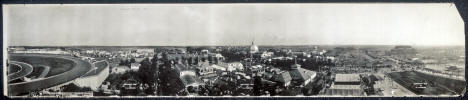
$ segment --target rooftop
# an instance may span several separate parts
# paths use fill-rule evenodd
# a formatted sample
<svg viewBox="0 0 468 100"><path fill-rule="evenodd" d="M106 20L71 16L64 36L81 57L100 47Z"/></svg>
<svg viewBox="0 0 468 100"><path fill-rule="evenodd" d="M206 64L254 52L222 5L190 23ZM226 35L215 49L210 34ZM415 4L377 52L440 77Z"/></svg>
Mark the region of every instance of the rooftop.
<svg viewBox="0 0 468 100"><path fill-rule="evenodd" d="M361 89L360 85L334 85L330 88L333 89Z"/></svg>
<svg viewBox="0 0 468 100"><path fill-rule="evenodd" d="M322 93L319 94L323 95L338 96L366 96L365 92L363 90L359 89L328 89L326 90Z"/></svg>
<svg viewBox="0 0 468 100"><path fill-rule="evenodd" d="M177 59L188 58L198 58L196 57L201 58L206 57L204 55L194 54L169 54L167 55L168 59L174 59L179 58Z"/></svg>
<svg viewBox="0 0 468 100"><path fill-rule="evenodd" d="M357 74L336 74L335 78L335 82L360 82L360 76Z"/></svg>
<svg viewBox="0 0 468 100"><path fill-rule="evenodd" d="M285 83L291 81L292 79L292 77L291 77L289 72L282 72L282 73L274 75L272 78L272 81Z"/></svg>
<svg viewBox="0 0 468 100"><path fill-rule="evenodd" d="M314 71L312 71L305 69L298 67L300 68L298 68L294 70L292 70L289 72L292 79L293 80L299 80L304 81L310 78L310 77L314 78L316 74Z"/></svg>
<svg viewBox="0 0 468 100"><path fill-rule="evenodd" d="M199 63L199 67L210 67L210 65L208 61L203 62Z"/></svg>

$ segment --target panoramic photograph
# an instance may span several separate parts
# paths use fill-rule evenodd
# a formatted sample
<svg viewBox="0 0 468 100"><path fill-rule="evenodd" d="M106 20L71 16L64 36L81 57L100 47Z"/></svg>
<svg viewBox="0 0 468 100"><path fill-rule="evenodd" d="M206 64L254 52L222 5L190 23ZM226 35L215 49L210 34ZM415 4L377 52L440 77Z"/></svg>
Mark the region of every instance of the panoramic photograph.
<svg viewBox="0 0 468 100"><path fill-rule="evenodd" d="M464 23L455 5L448 3L354 3L350 4L338 3L272 4L255 3L255 4L43 4L36 5L8 4L3 5L3 52L3 77L4 96L13 97L187 97L361 97L459 97L466 93L465 66L465 44Z"/></svg>

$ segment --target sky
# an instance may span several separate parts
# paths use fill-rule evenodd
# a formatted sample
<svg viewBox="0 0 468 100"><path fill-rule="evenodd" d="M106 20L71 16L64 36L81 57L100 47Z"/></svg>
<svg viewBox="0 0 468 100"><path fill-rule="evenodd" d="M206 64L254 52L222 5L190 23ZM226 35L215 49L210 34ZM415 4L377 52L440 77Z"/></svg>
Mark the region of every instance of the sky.
<svg viewBox="0 0 468 100"><path fill-rule="evenodd" d="M82 45L91 46L175 46L208 45L249 45L253 41L258 45L465 45L463 22L454 4L446 3L412 3L408 4L400 3L362 3L342 4L338 3L308 4L244 4L239 4L66 4L62 5L54 4L30 5L3 5L4 31L8 46L78 46Z"/></svg>

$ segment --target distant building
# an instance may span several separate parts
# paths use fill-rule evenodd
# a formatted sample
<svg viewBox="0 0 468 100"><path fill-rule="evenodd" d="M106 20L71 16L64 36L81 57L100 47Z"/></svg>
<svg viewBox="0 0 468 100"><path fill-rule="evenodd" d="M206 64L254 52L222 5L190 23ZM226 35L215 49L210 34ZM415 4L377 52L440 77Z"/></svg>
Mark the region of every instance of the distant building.
<svg viewBox="0 0 468 100"><path fill-rule="evenodd" d="M91 57L81 57L82 60L89 61L90 62L95 60L95 58Z"/></svg>
<svg viewBox="0 0 468 100"><path fill-rule="evenodd" d="M406 59L411 59L415 57L417 53L417 50L413 48L410 46L395 46L395 48L391 49L389 53L390 53L390 55L401 58Z"/></svg>
<svg viewBox="0 0 468 100"><path fill-rule="evenodd" d="M232 67L240 71L243 71L244 69L244 67L242 63L238 62L232 62L227 64L229 65L227 66Z"/></svg>
<svg viewBox="0 0 468 100"><path fill-rule="evenodd" d="M397 67L398 66L397 62L390 60L385 60L381 62L380 65L377 66L384 67Z"/></svg>
<svg viewBox="0 0 468 100"><path fill-rule="evenodd" d="M207 56L209 62L212 64L218 64L226 59L225 58L223 55L222 55L218 53L212 53L208 54L208 58Z"/></svg>
<svg viewBox="0 0 468 100"><path fill-rule="evenodd" d="M262 65L253 65L255 66L251 66L250 69L253 73L256 73L261 74L265 72L265 70Z"/></svg>
<svg viewBox="0 0 468 100"><path fill-rule="evenodd" d="M134 95L138 94L139 84L139 82L134 79L133 80L133 76L132 78L125 80L122 85L121 94L125 96L126 95Z"/></svg>
<svg viewBox="0 0 468 100"><path fill-rule="evenodd" d="M14 48L9 48L7 49L9 53L12 53L18 51L25 51L27 50L23 47L12 47Z"/></svg>
<svg viewBox="0 0 468 100"><path fill-rule="evenodd" d="M335 62L335 58L336 57L328 56L326 58L327 62L328 60L333 62L334 60Z"/></svg>
<svg viewBox="0 0 468 100"><path fill-rule="evenodd" d="M219 66L219 65L214 64L209 66L211 67L215 70L224 71L228 70L224 67Z"/></svg>
<svg viewBox="0 0 468 100"><path fill-rule="evenodd" d="M197 71L199 75L203 75L212 74L214 73L214 68L210 66L211 65L207 62L203 62L197 67Z"/></svg>
<svg viewBox="0 0 468 100"><path fill-rule="evenodd" d="M136 49L136 53L154 53L155 50L153 49Z"/></svg>
<svg viewBox="0 0 468 100"><path fill-rule="evenodd" d="M242 63L238 62L231 62L229 63L221 63L218 65L224 67L228 70L226 71L231 71L231 72L236 70L239 71L243 71L244 69L244 67Z"/></svg>
<svg viewBox="0 0 468 100"><path fill-rule="evenodd" d="M307 57L308 54L305 52L290 52L290 54L298 57Z"/></svg>
<svg viewBox="0 0 468 100"><path fill-rule="evenodd" d="M140 66L142 66L138 63L131 63L130 69L134 71L138 71Z"/></svg>
<svg viewBox="0 0 468 100"><path fill-rule="evenodd" d="M254 44L254 43L253 41L250 47L250 53L253 54L258 52L259 50L258 46Z"/></svg>
<svg viewBox="0 0 468 100"><path fill-rule="evenodd" d="M261 58L265 59L266 58L270 58L274 56L274 52L264 52L261 54Z"/></svg>
<svg viewBox="0 0 468 100"><path fill-rule="evenodd" d="M217 64L225 60L224 56L220 55L222 54L212 53L208 53L210 54L166 54L166 56L162 58L170 60L177 62L180 62L184 64L193 65L198 65L201 63L199 62L204 62L206 61L212 64Z"/></svg>
<svg viewBox="0 0 468 100"><path fill-rule="evenodd" d="M118 66L116 67L112 67L111 72L114 74L123 74L129 70L131 69L127 66Z"/></svg>
<svg viewBox="0 0 468 100"><path fill-rule="evenodd" d="M11 51L9 52L14 53L31 53L46 54L55 54L66 55L70 54L70 53L61 49L48 48L40 49L23 49L19 48L17 49L10 49Z"/></svg>
<svg viewBox="0 0 468 100"><path fill-rule="evenodd" d="M207 50L201 50L201 54L208 54L211 53Z"/></svg>

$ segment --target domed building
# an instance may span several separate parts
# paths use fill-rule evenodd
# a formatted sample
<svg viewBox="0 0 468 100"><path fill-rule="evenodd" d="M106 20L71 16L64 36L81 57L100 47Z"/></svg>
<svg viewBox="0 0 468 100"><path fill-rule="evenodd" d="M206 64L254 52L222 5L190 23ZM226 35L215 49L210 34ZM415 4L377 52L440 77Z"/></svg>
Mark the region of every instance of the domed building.
<svg viewBox="0 0 468 100"><path fill-rule="evenodd" d="M256 53L259 51L258 46L253 43L255 42L252 42L252 44L250 48L250 52L251 54Z"/></svg>

